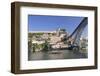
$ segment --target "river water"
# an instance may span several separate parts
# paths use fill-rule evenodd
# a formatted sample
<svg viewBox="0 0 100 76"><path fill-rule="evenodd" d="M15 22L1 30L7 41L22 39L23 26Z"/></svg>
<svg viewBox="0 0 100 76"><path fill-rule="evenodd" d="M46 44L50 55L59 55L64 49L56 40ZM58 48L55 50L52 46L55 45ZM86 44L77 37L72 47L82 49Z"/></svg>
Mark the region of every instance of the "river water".
<svg viewBox="0 0 100 76"><path fill-rule="evenodd" d="M81 53L77 52L77 53L71 50L55 50L57 51L53 50L52 51L44 52L43 51L39 52L29 52L28 55L28 59L29 61L36 60L49 60L62 59L74 59L87 58L87 53Z"/></svg>

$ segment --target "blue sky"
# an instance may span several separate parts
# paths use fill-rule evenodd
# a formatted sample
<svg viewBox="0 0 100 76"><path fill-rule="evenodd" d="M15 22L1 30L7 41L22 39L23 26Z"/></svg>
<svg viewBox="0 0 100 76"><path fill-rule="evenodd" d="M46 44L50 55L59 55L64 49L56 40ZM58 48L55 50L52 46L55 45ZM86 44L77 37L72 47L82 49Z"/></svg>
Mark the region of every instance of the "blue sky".
<svg viewBox="0 0 100 76"><path fill-rule="evenodd" d="M58 28L62 28L66 29L69 33L72 33L82 20L84 17L80 17L70 16L55 16L41 15L29 15L28 18L28 30L31 31L54 31ZM87 29L84 30L87 31ZM85 34L87 33L86 31Z"/></svg>

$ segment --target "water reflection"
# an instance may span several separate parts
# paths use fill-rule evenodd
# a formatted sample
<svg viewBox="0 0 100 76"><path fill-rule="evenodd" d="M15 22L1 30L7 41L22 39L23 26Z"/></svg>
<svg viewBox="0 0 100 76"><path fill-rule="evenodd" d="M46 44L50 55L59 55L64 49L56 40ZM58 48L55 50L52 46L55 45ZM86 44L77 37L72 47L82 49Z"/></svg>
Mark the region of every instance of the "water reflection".
<svg viewBox="0 0 100 76"><path fill-rule="evenodd" d="M54 51L42 52L44 51L38 52L36 52L32 53L34 52L29 52L28 55L28 60L48 60L61 59L76 59L83 58L87 58L87 53L78 53L80 52L76 53L70 50L56 50L58 51L52 50Z"/></svg>

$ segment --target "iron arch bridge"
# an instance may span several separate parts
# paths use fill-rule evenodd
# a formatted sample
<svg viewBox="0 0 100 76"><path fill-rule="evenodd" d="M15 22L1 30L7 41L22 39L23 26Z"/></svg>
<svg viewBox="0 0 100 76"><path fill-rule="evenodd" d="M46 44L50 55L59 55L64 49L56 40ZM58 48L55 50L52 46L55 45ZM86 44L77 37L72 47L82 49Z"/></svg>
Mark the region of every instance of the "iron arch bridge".
<svg viewBox="0 0 100 76"><path fill-rule="evenodd" d="M82 33L87 25L88 23L88 18L87 17L83 18L83 19L80 23L72 33L67 39L67 40L74 39L71 41L71 45L77 44L77 46L79 46L80 38L82 34Z"/></svg>

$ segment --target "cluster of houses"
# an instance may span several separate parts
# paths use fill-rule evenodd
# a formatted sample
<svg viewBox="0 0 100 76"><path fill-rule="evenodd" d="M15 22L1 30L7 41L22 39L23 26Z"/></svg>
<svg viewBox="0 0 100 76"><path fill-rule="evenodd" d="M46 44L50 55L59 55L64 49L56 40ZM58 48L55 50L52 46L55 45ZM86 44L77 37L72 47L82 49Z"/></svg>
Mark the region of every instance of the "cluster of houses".
<svg viewBox="0 0 100 76"><path fill-rule="evenodd" d="M29 49L32 51L40 51L47 47L49 47L47 49L48 51L51 47L53 49L66 48L67 46L64 42L63 40L68 37L68 34L65 29L60 29L60 28L55 31L50 32L52 31L37 31L29 32L28 36L30 37L28 37ZM37 47L35 46L41 46L39 47L35 48Z"/></svg>
<svg viewBox="0 0 100 76"><path fill-rule="evenodd" d="M59 28L55 31L33 31L28 33L28 49L33 52L38 51L47 51L53 49L57 49L68 48L68 44L66 39L69 35L67 31L64 29ZM83 48L83 44L85 48L87 41L87 40L82 38L80 39L81 43L80 43L82 46ZM73 39L70 40L73 41Z"/></svg>

